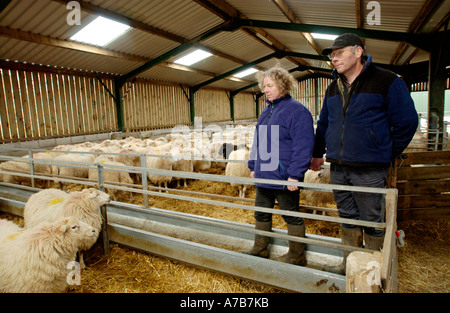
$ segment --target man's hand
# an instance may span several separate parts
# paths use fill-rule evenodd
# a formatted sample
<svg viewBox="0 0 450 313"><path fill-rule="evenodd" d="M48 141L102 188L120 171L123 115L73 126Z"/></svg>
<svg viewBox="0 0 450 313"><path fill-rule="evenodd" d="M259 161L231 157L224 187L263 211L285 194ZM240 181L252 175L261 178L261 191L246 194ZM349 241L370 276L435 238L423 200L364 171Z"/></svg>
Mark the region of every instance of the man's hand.
<svg viewBox="0 0 450 313"><path fill-rule="evenodd" d="M321 169L321 165L325 164L324 163L324 159L322 158L314 158L314 156L311 160L311 163L309 168L314 171L319 171Z"/></svg>

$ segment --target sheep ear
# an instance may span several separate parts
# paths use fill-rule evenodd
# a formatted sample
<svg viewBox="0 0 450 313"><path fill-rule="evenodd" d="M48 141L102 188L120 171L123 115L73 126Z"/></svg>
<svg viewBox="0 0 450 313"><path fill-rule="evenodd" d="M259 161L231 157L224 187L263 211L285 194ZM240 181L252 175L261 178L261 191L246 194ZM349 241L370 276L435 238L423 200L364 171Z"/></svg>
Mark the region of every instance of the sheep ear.
<svg viewBox="0 0 450 313"><path fill-rule="evenodd" d="M67 224L63 225L59 228L60 233L63 234L67 232L70 228L71 227Z"/></svg>
<svg viewBox="0 0 450 313"><path fill-rule="evenodd" d="M97 191L95 190L91 190L89 194L88 198L95 198L97 195Z"/></svg>
<svg viewBox="0 0 450 313"><path fill-rule="evenodd" d="M64 218L59 221L59 223L60 225L58 229L61 234L63 234L67 232L70 228L69 220L71 219L67 218Z"/></svg>

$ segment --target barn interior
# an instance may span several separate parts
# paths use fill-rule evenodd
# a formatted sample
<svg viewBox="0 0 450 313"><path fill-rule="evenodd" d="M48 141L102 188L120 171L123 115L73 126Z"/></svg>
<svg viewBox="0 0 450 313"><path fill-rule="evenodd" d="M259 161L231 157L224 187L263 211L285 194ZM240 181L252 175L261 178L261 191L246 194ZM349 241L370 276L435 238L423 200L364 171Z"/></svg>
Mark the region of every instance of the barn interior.
<svg viewBox="0 0 450 313"><path fill-rule="evenodd" d="M448 146L448 125L450 121L449 88L449 0L379 1L347 0L334 1L274 0L173 0L126 0L7 0L0 3L0 162L49 151L57 147L125 140L129 138L156 140L170 134L178 127L191 131L252 129L267 103L254 74L277 65L290 71L299 83L291 95L308 108L317 122L325 91L332 78L333 67L329 58L320 54L339 34L351 32L360 36L376 64L401 76L412 92L426 92L417 144L407 157L392 164L389 187L398 190L393 225L405 231L405 247L398 247L398 278L392 291L405 292L450 292L448 230L450 174ZM247 278L244 273L245 262L237 263L241 270L234 272L223 264L218 268L182 258L179 253L167 255L163 252L145 253L146 246L134 246L129 242L112 241L107 249L104 243L88 258L83 283L69 288L69 292L279 292L283 290L313 292L335 292L343 278L332 271L325 271L329 277L322 279L318 272L302 273L315 287L287 286L270 279L260 280L260 271ZM240 223L253 224L252 213L245 207L255 195L254 187L249 187L246 199L240 199L224 177L224 170L220 166L186 176L190 181L186 189L202 199L201 192L228 197L242 216L214 200L185 204L181 195L160 199L160 190L141 192L133 189L134 201L127 201L127 196L115 199L120 205L107 212L113 217L125 210L147 214L140 208L156 208L152 216L140 216L140 220L157 220L167 213L158 210L177 211L202 216L202 223L210 218L228 221L231 230L237 232ZM327 236L333 258L342 255L334 246L338 236L335 203L324 203L320 214L311 214L311 254L322 252L313 249L315 236ZM43 186L33 180L17 192L9 183L1 183L0 189L2 218L9 218L21 223L19 204ZM83 29L96 21L103 25L111 21L112 39L103 33L97 38L82 38L83 31L91 35L97 31ZM139 239L154 241L175 251L186 249L185 242L154 236ZM215 248L201 251L211 264L220 255L225 262L236 263L236 257ZM111 227L111 235L106 228L104 237L126 238L127 229ZM88 180L75 184L68 179L72 191L88 185ZM190 223L191 216L178 215L177 219ZM277 228L286 229L278 215ZM285 233L279 232L277 240L285 241ZM196 61L186 60L192 54L201 58ZM261 263L261 271L268 270L272 266ZM290 276L295 269L287 268L284 275ZM122 191L137 187L122 185ZM7 199L12 193L20 198ZM150 187L141 182L141 190Z"/></svg>

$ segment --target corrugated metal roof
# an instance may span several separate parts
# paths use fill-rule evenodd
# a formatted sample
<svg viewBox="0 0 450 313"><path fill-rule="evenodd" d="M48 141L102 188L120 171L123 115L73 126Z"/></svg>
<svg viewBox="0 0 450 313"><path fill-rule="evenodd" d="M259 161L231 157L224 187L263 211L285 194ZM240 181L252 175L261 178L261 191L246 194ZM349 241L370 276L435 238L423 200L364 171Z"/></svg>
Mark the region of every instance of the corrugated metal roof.
<svg viewBox="0 0 450 313"><path fill-rule="evenodd" d="M337 1L323 0L316 0L312 1L306 0L288 0L285 1L294 13L295 15L302 23L307 24L331 26L349 27L356 28L355 0L341 0Z"/></svg>
<svg viewBox="0 0 450 313"><path fill-rule="evenodd" d="M224 22L225 14L236 13L245 18L280 22L289 22L293 15L299 23L308 24L356 28L358 19L354 0L270 0L226 0L222 1L200 0L90 0L82 1L81 25L68 25L66 18L69 12L61 1L51 0L12 0L0 14L0 28L22 31L21 37L31 37L26 39L0 33L0 59L20 60L24 62L120 74L126 74L142 65L147 60L154 59L180 46L182 42L196 37ZM204 46L219 54L193 66L194 71L185 71L161 64L140 73L140 77L174 82L192 86L209 80L213 77L240 67L243 63L253 61L270 54L278 49L315 55L332 42L324 40L314 40L315 48L297 31L266 29L254 29L256 36L242 30L222 31L200 42ZM67 40L75 33L99 14L94 8L111 12L161 30L162 34L155 34L143 29L132 28L126 34L109 44L105 49L124 54L121 56L105 56L72 48L55 47L42 43L41 38ZM362 28L369 29L402 32L407 32L427 1L421 0L380 1L380 25L369 25L366 15L372 11L366 8L369 1L362 1ZM399 46L399 42L366 39L367 53L371 54L376 62L389 64ZM443 20L450 9L450 0L439 1L422 25L422 31L430 32ZM278 64L290 70L303 63L318 68L330 69L326 62L312 59L296 62L290 62L296 58L272 59L257 65L261 70ZM420 50L416 51L415 47L407 47L397 63L428 61L428 54ZM211 86L229 89L240 89L255 80L251 76L240 82L224 79L214 82ZM164 60L169 63L185 51ZM287 13L274 3L286 4ZM296 77L304 76L306 72L295 72ZM94 11L86 11L87 6L93 6ZM271 36L270 40L263 37L264 33ZM167 33L172 34L170 38L163 38Z"/></svg>

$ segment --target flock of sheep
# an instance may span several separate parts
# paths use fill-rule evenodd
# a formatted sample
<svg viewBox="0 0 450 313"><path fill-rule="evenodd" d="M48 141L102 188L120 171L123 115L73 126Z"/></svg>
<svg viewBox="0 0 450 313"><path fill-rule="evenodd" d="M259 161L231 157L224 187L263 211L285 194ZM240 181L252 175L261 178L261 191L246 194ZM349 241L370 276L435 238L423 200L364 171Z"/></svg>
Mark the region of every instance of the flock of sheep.
<svg viewBox="0 0 450 313"><path fill-rule="evenodd" d="M65 184L55 179L55 183L33 195L27 201L24 211L24 229L7 220L0 220L0 292L63 292L66 287L71 262L75 260L78 252L79 262L83 269L83 251L88 250L96 241L101 230L102 220L99 207L116 198L116 190L107 190L103 192L93 188L86 188L81 191L66 192ZM126 184L141 184L142 177L128 172L107 170L107 164L116 165L141 167L141 155L145 155L145 166L149 168L182 171L206 171L212 166L224 168L225 175L234 176L251 177L246 162L229 162L229 160L248 160L252 142L254 128L243 128L226 135L233 140L224 141L224 134L209 136L205 133L171 134L155 139L138 139L130 137L122 140L107 140L100 143L85 142L81 144L58 146L47 152L34 153L33 158L69 162L79 165L83 162L101 163L105 166L104 181L118 182ZM34 163L34 173L42 176L51 175L58 177L96 179L97 170L70 166ZM7 161L0 164L0 168L3 172L0 176L0 181L12 183L30 183L30 178L16 175L19 171L30 172L30 164L26 162ZM305 181L329 183L329 171L324 170L320 172L307 172ZM166 185L174 179L179 180L175 177L159 175L148 172L148 181L157 186ZM330 197L331 193L316 194L303 190L304 195L321 203L329 202L324 197ZM245 197L246 185L239 185L239 197Z"/></svg>
<svg viewBox="0 0 450 313"><path fill-rule="evenodd" d="M106 169L109 165L116 166L145 167L151 169L156 169L191 172L205 171L214 166L225 168L226 175L249 177L250 173L242 163L224 162L224 159L248 160L248 153L252 145L254 127L245 127L241 126L227 132L213 133L211 139L206 132L171 133L156 139L141 139L130 137L119 140L106 140L100 143L85 142L80 144L70 145L60 145L47 152L34 153L32 158L39 159L61 161L58 165L42 164L38 162L34 162L34 173L38 175L51 175L64 178L87 179L97 181L97 170L79 167L83 162L94 163L101 163ZM30 173L30 164L26 162L8 161L0 164L0 169L5 173L0 175L0 181L11 183L30 183L30 178L14 174L20 172ZM117 182L123 184L142 184L141 175L110 170L104 170L104 182ZM178 187L181 179L171 176L155 175L148 171L147 178L150 183L160 188L163 184L166 188L172 180L178 180ZM53 187L65 190L66 184L55 180ZM115 201L117 197L115 190L107 190ZM78 165L78 167L71 166L67 163ZM145 160L140 155L146 155ZM63 166L65 161L68 166ZM232 154L233 150L239 150ZM22 158L28 159L28 155ZM186 179L183 184L186 186ZM71 153L61 153L67 151ZM145 166L141 163L145 161Z"/></svg>

